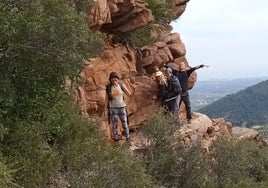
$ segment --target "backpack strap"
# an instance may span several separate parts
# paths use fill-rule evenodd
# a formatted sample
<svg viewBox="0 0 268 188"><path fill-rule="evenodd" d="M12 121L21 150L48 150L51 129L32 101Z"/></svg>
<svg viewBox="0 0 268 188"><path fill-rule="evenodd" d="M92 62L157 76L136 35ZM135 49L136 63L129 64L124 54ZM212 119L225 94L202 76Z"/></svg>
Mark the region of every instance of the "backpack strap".
<svg viewBox="0 0 268 188"><path fill-rule="evenodd" d="M109 82L106 86L106 92L108 96L108 99L111 100L112 98L112 93L111 89L112 91L111 87L112 87L110 83Z"/></svg>

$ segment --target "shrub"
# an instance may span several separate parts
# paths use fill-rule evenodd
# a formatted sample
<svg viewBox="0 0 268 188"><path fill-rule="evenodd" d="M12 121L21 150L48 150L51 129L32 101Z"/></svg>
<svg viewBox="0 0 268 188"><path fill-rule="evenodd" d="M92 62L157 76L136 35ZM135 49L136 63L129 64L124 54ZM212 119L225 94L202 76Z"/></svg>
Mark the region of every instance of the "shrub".
<svg viewBox="0 0 268 188"><path fill-rule="evenodd" d="M55 107L48 112L48 116L47 127L50 127L50 132L54 141L54 146L62 156L62 171L67 172L67 178L68 184L73 187L107 187L105 186L114 187L150 187L151 182L149 177L144 173L145 169L140 162L129 153L126 147L122 146L117 148L112 148L104 143L104 136L100 131L100 121L97 119L85 119L78 113L77 108L70 107L68 103L59 102Z"/></svg>
<svg viewBox="0 0 268 188"><path fill-rule="evenodd" d="M173 16L172 11L171 4L167 2L160 0L146 0L146 1L148 4L150 10L151 10L154 17L154 21L157 23L168 23L172 20Z"/></svg>
<svg viewBox="0 0 268 188"><path fill-rule="evenodd" d="M211 156L213 173L214 178L214 182L217 187L238 187L242 185L245 187L260 187L263 185L268 185L267 177L268 169L268 152L267 148L259 148L257 144L251 141L244 140L240 140L225 138L220 138L215 143L213 147L214 149L213 155Z"/></svg>
<svg viewBox="0 0 268 188"><path fill-rule="evenodd" d="M31 1L3 1L0 5L0 47L1 51L0 56L1 61L0 72L0 116L1 120L11 121L12 122L17 119L27 120L28 122L42 121L44 111L49 110L53 105L57 98L58 92L64 90L66 78L68 78L75 83L79 77L79 73L83 67L84 60L97 54L102 48L103 41L102 36L89 30L86 14L79 13L67 5L65 1L59 0L49 0L45 1L39 0Z"/></svg>
<svg viewBox="0 0 268 188"><path fill-rule="evenodd" d="M78 187L115 187L150 187L150 178L145 174L145 170L142 166L140 161L131 156L124 147L112 148L104 143L102 135L98 132L98 124L91 122L85 122L82 124L80 120L80 124L73 125L71 130L68 131L69 136L64 153L66 157L66 165L68 173L68 179L71 186Z"/></svg>
<svg viewBox="0 0 268 188"><path fill-rule="evenodd" d="M47 133L42 124L37 123L34 125L29 124L26 122L19 122L13 124L14 128L5 136L2 142L2 153L3 153L8 165L14 170L13 177L15 182L19 185L26 187L40 187L52 176L60 169L61 160L56 151L48 146L43 136Z"/></svg>
<svg viewBox="0 0 268 188"><path fill-rule="evenodd" d="M145 126L144 133L151 139L152 143L148 150L146 158L147 159L146 164L147 164L148 172L154 179L154 181L166 187L206 187L206 182L207 164L205 158L202 153L201 147L198 144L191 147L187 148L182 145L176 140L174 138L174 134L180 127L172 123L173 120L164 115L162 111L151 116Z"/></svg>
<svg viewBox="0 0 268 188"><path fill-rule="evenodd" d="M125 149L121 148L103 148L96 149L92 155L96 158L93 160L88 158L86 165L77 172L72 174L71 184L75 187L109 187L113 188L122 187L128 187L132 188L141 187L153 187L152 183L149 176L145 174L145 169L137 159L129 154Z"/></svg>
<svg viewBox="0 0 268 188"><path fill-rule="evenodd" d="M10 188L17 187L19 186L15 184L13 178L13 174L14 172L8 168L3 159L1 155L0 158L0 187L3 188Z"/></svg>
<svg viewBox="0 0 268 188"><path fill-rule="evenodd" d="M153 44L156 40L153 38L151 32L152 32L152 28L151 25L149 25L142 28L139 28L130 32L126 33L122 33L115 35L113 39L114 41L122 43L123 45L130 46L134 48L136 47L140 47Z"/></svg>

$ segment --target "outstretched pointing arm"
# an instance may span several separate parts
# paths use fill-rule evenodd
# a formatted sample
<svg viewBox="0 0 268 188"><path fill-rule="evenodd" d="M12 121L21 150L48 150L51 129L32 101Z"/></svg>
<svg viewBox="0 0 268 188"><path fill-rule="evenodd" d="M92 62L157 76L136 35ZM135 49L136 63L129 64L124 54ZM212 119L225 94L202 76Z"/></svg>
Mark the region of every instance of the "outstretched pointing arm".
<svg viewBox="0 0 268 188"><path fill-rule="evenodd" d="M204 64L200 64L202 65L199 65L193 68L199 69L200 68L209 67L209 65Z"/></svg>

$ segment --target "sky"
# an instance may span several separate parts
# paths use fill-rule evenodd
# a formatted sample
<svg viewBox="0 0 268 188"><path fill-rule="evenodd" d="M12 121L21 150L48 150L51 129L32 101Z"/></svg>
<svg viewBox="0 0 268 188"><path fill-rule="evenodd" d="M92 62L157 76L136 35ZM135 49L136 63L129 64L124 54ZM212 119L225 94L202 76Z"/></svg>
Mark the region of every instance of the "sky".
<svg viewBox="0 0 268 188"><path fill-rule="evenodd" d="M254 77L268 77L268 0L257 0L253 1L245 0L190 0L187 5L186 10L177 21L172 22L173 32L178 32L182 40L186 47L186 58L191 66L202 64L209 64L208 68L197 70L198 80L223 79L230 79Z"/></svg>

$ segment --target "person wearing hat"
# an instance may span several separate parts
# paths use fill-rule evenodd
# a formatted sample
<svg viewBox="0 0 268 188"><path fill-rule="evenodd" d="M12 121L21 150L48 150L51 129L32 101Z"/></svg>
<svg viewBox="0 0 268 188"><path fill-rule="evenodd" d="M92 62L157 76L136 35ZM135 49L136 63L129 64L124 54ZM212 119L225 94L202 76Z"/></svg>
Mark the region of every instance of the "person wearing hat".
<svg viewBox="0 0 268 188"><path fill-rule="evenodd" d="M124 98L124 93L125 93L130 97L132 97L134 93L135 92L131 93L123 83L119 83L119 77L117 73L115 72L111 72L109 76L109 83L106 87L106 91L107 95L106 96L106 100L108 104L108 116L109 122L111 122L113 129L113 140L115 141L119 141L118 130L118 119L120 119L123 129L122 136L123 134L127 141L129 138L129 131L127 114L126 109L126 104Z"/></svg>
<svg viewBox="0 0 268 188"><path fill-rule="evenodd" d="M179 112L178 103L179 97L182 91L181 86L179 81L172 73L172 69L170 68L166 68L165 73L165 75L167 79L167 85L164 98L164 105L168 112L170 112L174 118L175 121L179 122Z"/></svg>
<svg viewBox="0 0 268 188"><path fill-rule="evenodd" d="M162 107L164 105L165 93L167 90L167 82L166 78L162 72L158 70L155 74L155 76L154 74L155 80L158 84L158 94L152 98L155 100L156 100L156 99L160 101Z"/></svg>
<svg viewBox="0 0 268 188"><path fill-rule="evenodd" d="M184 102L186 110L186 113L187 123L191 123L192 115L191 116L191 111L190 100L188 90L188 79L192 72L193 72L198 69L205 67L208 67L208 65L203 64L187 69L185 62L180 62L179 65L179 70L173 69L173 68L166 65L166 68L171 70L173 74L177 76L180 82L182 89L181 100L180 98L179 106L180 108L181 103Z"/></svg>

